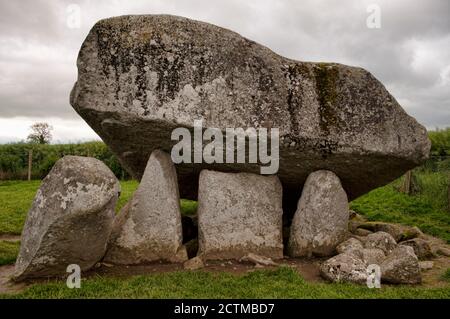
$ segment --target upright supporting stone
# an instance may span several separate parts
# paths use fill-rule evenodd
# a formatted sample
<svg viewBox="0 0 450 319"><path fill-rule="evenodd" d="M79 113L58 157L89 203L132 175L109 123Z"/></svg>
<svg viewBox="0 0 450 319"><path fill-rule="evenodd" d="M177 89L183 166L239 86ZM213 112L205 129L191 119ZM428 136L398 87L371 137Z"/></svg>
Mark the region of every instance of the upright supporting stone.
<svg viewBox="0 0 450 319"><path fill-rule="evenodd" d="M288 250L290 255L294 257L317 255L320 256L328 256L334 253L337 245L345 239L348 225L348 201L347 196L341 185L339 178L332 172L323 170L311 173L308 177L305 183L301 197L299 201L297 210L294 216L291 227Z"/></svg>
<svg viewBox="0 0 450 319"><path fill-rule="evenodd" d="M141 182L132 199L121 211L115 222L109 243L108 250L104 260L108 262L119 264L135 264L160 260L175 262L181 262L187 260L186 250L182 243L182 231L180 201L177 180L176 170L169 155L156 149L150 156Z"/></svg>
<svg viewBox="0 0 450 319"><path fill-rule="evenodd" d="M83 270L87 270L97 263L104 255L109 235L110 235L115 214L114 210L120 190L120 184L114 175L105 164L96 159L76 156L66 156L57 162L42 183L36 195L26 220L22 235L20 252L15 265L15 280L30 278L67 275L66 270L69 264L77 264Z"/></svg>
<svg viewBox="0 0 450 319"><path fill-rule="evenodd" d="M199 235L199 254L204 259L239 259L249 253L253 253L275 259L282 258L283 254L282 233L282 187L278 177L274 176L267 177L248 173L226 173L204 170L200 173L199 184L198 213Z"/></svg>

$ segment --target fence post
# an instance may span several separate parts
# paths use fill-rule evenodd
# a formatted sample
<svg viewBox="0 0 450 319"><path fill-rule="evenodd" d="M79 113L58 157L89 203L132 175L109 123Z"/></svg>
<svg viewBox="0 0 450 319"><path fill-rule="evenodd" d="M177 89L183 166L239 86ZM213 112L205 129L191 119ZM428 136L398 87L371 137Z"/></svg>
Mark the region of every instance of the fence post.
<svg viewBox="0 0 450 319"><path fill-rule="evenodd" d="M400 192L407 194L410 194L411 192L411 187L412 171L410 170L406 172L403 183L400 189Z"/></svg>
<svg viewBox="0 0 450 319"><path fill-rule="evenodd" d="M28 181L31 181L32 163L33 151L31 148L28 153Z"/></svg>
<svg viewBox="0 0 450 319"><path fill-rule="evenodd" d="M448 210L450 213L450 175L449 173L448 180L447 190L448 196L447 194L448 200Z"/></svg>

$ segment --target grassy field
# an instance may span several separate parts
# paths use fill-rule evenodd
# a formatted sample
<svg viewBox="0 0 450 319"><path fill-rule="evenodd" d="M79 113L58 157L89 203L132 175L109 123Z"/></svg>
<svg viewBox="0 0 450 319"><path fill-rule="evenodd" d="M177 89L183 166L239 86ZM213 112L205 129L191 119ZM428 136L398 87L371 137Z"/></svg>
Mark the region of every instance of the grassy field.
<svg viewBox="0 0 450 319"><path fill-rule="evenodd" d="M14 295L0 295L0 298L120 298L256 298L260 299L267 298L450 298L450 288L438 288L428 289L403 286L397 287L384 286L380 289L370 289L365 286L342 284L308 283L294 270L288 267L280 267L275 270L260 270L251 272L244 275L235 275L228 273L213 273L202 271L188 272L184 271L133 277L125 279L113 278L99 278L83 280L80 289L68 289L63 281L55 281L33 286L22 293Z"/></svg>
<svg viewBox="0 0 450 319"><path fill-rule="evenodd" d="M0 181L0 235L20 235L25 221L26 215L32 203L35 194L40 185L40 181ZM138 181L121 181L121 195L118 202L116 210L118 211L127 203L138 186ZM185 200L180 201L183 214L190 215L194 214L196 210L197 204L195 201Z"/></svg>
<svg viewBox="0 0 450 319"><path fill-rule="evenodd" d="M0 240L0 266L2 265L13 264L15 261L19 251L20 243L21 242L11 242Z"/></svg>
<svg viewBox="0 0 450 319"><path fill-rule="evenodd" d="M417 176L422 180L421 183L423 189L420 194L412 196L401 193L397 191L399 185L401 180L374 190L363 196L353 201L350 205L352 209L365 216L369 220L378 221L393 222L413 226L417 226L424 232L443 239L450 243L450 213L445 210L447 198L447 187L443 186L436 190L436 182L441 183L443 179L442 174L436 173L425 173Z"/></svg>
<svg viewBox="0 0 450 319"><path fill-rule="evenodd" d="M2 298L103 298L108 297L119 298L450 298L450 286L442 288L394 287L385 286L381 289L370 289L366 287L347 284L315 284L307 282L295 271L287 267L281 267L276 270L257 271L243 275L236 275L228 273L190 272L183 271L170 273L152 274L127 278L96 277L83 280L81 289L68 289L63 281L51 281L41 284L36 284L19 294L0 296ZM411 196L400 193L395 189L401 181L397 182L375 190L352 202L351 207L371 220L396 222L420 227L423 231L444 239L450 242L450 214L444 210L442 203L431 194L422 191L420 195ZM20 234L28 210L40 181L27 182L21 181L0 182L0 235L11 234ZM18 251L19 244L0 241L0 264L13 264ZM136 181L121 181L122 191L117 210L121 208L131 197L138 185ZM181 205L183 214L193 214L196 209L196 202L183 200ZM450 269L442 278L443 283L450 281ZM424 177L425 181L432 178Z"/></svg>

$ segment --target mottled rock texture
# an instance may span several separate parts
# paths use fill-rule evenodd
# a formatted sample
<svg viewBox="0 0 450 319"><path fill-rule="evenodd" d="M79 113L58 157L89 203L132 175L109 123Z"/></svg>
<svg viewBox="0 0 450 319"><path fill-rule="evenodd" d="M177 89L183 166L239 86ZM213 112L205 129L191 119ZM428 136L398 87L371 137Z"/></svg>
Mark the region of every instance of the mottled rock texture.
<svg viewBox="0 0 450 319"><path fill-rule="evenodd" d="M187 260L187 253L185 248L182 244L182 231L180 201L178 189L176 170L169 155L156 149L150 156L140 184L131 201L122 210L115 221L108 248L104 261L119 264L136 264L160 260L175 262L181 262Z"/></svg>
<svg viewBox="0 0 450 319"><path fill-rule="evenodd" d="M336 248L337 253L342 253L353 250L358 249L363 249L363 244L358 239L354 238L349 238L349 239L339 244Z"/></svg>
<svg viewBox="0 0 450 319"><path fill-rule="evenodd" d="M398 245L386 258L381 265L382 280L386 282L398 284L417 284L421 282L421 275L419 261L412 247L404 245Z"/></svg>
<svg viewBox="0 0 450 319"><path fill-rule="evenodd" d="M349 217L347 196L341 185L339 178L332 172L324 170L320 170L310 174L306 181L292 222L288 247L289 254L294 257L315 255L322 256L329 256L334 254L336 250L336 246L344 240L348 232L348 221Z"/></svg>
<svg viewBox="0 0 450 319"><path fill-rule="evenodd" d="M321 276L330 281L335 282L345 282L356 283L361 284L366 283L368 274L367 269L368 264L363 259L362 253L357 250L353 250L342 253L327 260L321 264L319 269Z"/></svg>
<svg viewBox="0 0 450 319"><path fill-rule="evenodd" d="M365 248L369 248L370 249L375 248L380 249L386 254L390 254L397 246L397 244L394 238L389 234L385 232L380 231L375 233L367 235L364 240L364 244Z"/></svg>
<svg viewBox="0 0 450 319"><path fill-rule="evenodd" d="M375 77L364 69L333 63L300 62L282 57L269 49L228 30L210 24L169 15L145 15L116 17L99 21L91 30L81 48L78 59L78 79L71 93L71 103L74 108L102 138L119 158L124 167L136 178L142 178L149 154L158 147L169 153L174 142L170 138L172 129L181 126L192 128L194 119L204 119L204 127L280 128L281 141L279 177L283 185L285 198L294 212L301 186L311 172L321 169L333 171L340 178L350 200L376 187L386 184L425 160L428 156L430 145L425 128L408 116L395 99ZM254 164L203 164L179 164L178 169L181 196L196 199L196 180L202 169L259 173L259 167Z"/></svg>
<svg viewBox="0 0 450 319"><path fill-rule="evenodd" d="M282 258L283 254L282 233L282 188L279 179L275 176L263 176L246 173L225 173L205 170L200 173L198 211L199 254L204 259L239 259L249 253L255 254L275 259Z"/></svg>
<svg viewBox="0 0 450 319"><path fill-rule="evenodd" d="M423 260L428 259L434 257L431 246L428 241L425 240L420 238L415 238L402 242L401 245L405 245L410 246L413 248L416 255L420 260Z"/></svg>
<svg viewBox="0 0 450 319"><path fill-rule="evenodd" d="M115 215L114 210L120 191L119 182L107 166L97 159L77 156L66 156L57 162L42 183L36 195L26 220L22 235L20 252L15 267L15 279L19 280L29 278L65 275L68 264L78 264L82 270L87 270L96 264L104 255Z"/></svg>

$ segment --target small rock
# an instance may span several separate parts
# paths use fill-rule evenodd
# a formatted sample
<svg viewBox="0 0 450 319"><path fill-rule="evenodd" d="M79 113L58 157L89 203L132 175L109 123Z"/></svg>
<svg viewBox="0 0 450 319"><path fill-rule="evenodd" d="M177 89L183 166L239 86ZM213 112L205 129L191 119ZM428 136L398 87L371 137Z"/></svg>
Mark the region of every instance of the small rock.
<svg viewBox="0 0 450 319"><path fill-rule="evenodd" d="M353 231L353 235L354 234L358 236L362 236L364 237L369 235L373 233L372 231L365 229L361 228L357 228Z"/></svg>
<svg viewBox="0 0 450 319"><path fill-rule="evenodd" d="M364 217L353 210L349 210L349 220L356 221L358 221L362 222L366 220Z"/></svg>
<svg viewBox="0 0 450 319"><path fill-rule="evenodd" d="M205 266L201 257L197 256L184 262L183 265L184 269L189 270L195 270L200 269L205 267Z"/></svg>
<svg viewBox="0 0 450 319"><path fill-rule="evenodd" d="M413 247L415 253L418 258L422 260L426 259L431 258L433 257L433 253L430 244L425 240L421 238L416 238L405 241L402 242L401 245L405 245Z"/></svg>
<svg viewBox="0 0 450 319"><path fill-rule="evenodd" d="M365 248L360 250L361 253L363 257L363 260L369 265L373 264L380 265L386 257L385 253L381 249L377 248Z"/></svg>
<svg viewBox="0 0 450 319"><path fill-rule="evenodd" d="M444 256L450 257L450 249L446 247L442 246L437 249L437 253Z"/></svg>
<svg viewBox="0 0 450 319"><path fill-rule="evenodd" d="M401 284L417 284L421 282L421 276L418 258L417 258L412 247L404 245L398 245L386 258L381 265L382 280L390 283Z"/></svg>
<svg viewBox="0 0 450 319"><path fill-rule="evenodd" d="M433 268L434 264L433 261L420 261L419 264L420 269L423 271L429 270Z"/></svg>
<svg viewBox="0 0 450 319"><path fill-rule="evenodd" d="M330 281L335 282L346 282L362 284L367 282L367 263L363 260L363 256L360 252L356 250L351 250L353 251L346 252L333 257L321 264L320 268L320 272L321 276Z"/></svg>
<svg viewBox="0 0 450 319"><path fill-rule="evenodd" d="M378 248L382 250L385 254L389 254L390 253L394 250L397 245L395 239L389 234L385 232L380 231L375 233L367 235L365 238L364 244L365 248Z"/></svg>
<svg viewBox="0 0 450 319"><path fill-rule="evenodd" d="M397 224L392 223L378 222L366 222L358 224L358 228L366 229L375 232L381 232L379 231L385 232L389 234L394 238L396 242L407 240L414 238L419 237L423 234L420 229L414 226L414 227Z"/></svg>
<svg viewBox="0 0 450 319"><path fill-rule="evenodd" d="M336 249L339 254L342 253L356 249L363 249L363 244L358 239L354 238L349 238L349 239L343 242L336 247Z"/></svg>
<svg viewBox="0 0 450 319"><path fill-rule="evenodd" d="M240 262L250 262L256 264L254 265L271 266L277 266L278 264L276 263L270 258L258 255L253 253L250 253L245 256L243 256L240 260Z"/></svg>

